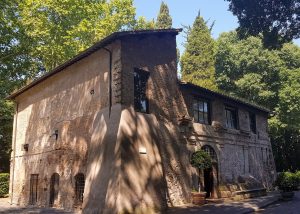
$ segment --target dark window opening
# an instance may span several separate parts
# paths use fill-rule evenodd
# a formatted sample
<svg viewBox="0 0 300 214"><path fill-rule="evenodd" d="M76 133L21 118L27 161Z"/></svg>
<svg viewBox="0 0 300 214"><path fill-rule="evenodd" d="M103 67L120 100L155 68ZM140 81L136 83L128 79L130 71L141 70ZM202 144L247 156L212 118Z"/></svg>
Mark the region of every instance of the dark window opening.
<svg viewBox="0 0 300 214"><path fill-rule="evenodd" d="M238 129L238 116L237 109L235 108L229 107L225 107L226 124L226 127L229 128L234 129Z"/></svg>
<svg viewBox="0 0 300 214"><path fill-rule="evenodd" d="M37 199L38 195L37 196L38 188L38 174L31 174L30 179L30 193L29 204L31 205L35 205L37 203Z"/></svg>
<svg viewBox="0 0 300 214"><path fill-rule="evenodd" d="M249 112L250 126L250 128L251 132L256 133L256 115L253 113Z"/></svg>
<svg viewBox="0 0 300 214"><path fill-rule="evenodd" d="M22 144L21 150L24 151L28 152L29 148L29 144Z"/></svg>
<svg viewBox="0 0 300 214"><path fill-rule="evenodd" d="M54 173L51 177L50 184L50 206L53 206L58 197L59 187L59 177L60 177L58 173Z"/></svg>
<svg viewBox="0 0 300 214"><path fill-rule="evenodd" d="M85 182L85 178L83 173L78 173L75 177L75 205L81 205L83 202L84 190Z"/></svg>
<svg viewBox="0 0 300 214"><path fill-rule="evenodd" d="M206 124L210 124L210 106L208 101L203 99L199 99L197 97L193 102L193 111L194 121L198 123Z"/></svg>
<svg viewBox="0 0 300 214"><path fill-rule="evenodd" d="M268 160L269 160L268 164L271 165L272 165L272 161L273 159L272 154L272 150L270 149L268 149L268 156L269 156Z"/></svg>
<svg viewBox="0 0 300 214"><path fill-rule="evenodd" d="M58 130L55 130L54 135L55 135L55 139L57 142L58 138Z"/></svg>
<svg viewBox="0 0 300 214"><path fill-rule="evenodd" d="M149 73L145 71L137 69L135 69L134 74L134 107L136 111L144 113L149 113L149 102L146 93L148 77L149 77Z"/></svg>

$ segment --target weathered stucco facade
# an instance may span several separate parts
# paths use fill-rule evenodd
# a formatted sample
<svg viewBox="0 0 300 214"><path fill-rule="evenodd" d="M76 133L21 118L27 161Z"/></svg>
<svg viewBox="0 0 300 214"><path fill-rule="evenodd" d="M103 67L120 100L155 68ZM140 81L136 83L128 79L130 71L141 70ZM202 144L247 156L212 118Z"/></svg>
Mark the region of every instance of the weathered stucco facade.
<svg viewBox="0 0 300 214"><path fill-rule="evenodd" d="M26 205L31 203L40 206L54 206L69 209L82 209L84 213L104 213L141 212L150 213L154 210L163 210L168 207L190 202L190 191L198 185L199 172L190 166L190 154L208 144L215 152L217 158L213 168L213 188L211 197L234 197L245 189L270 188L275 171L270 142L267 133L267 111L259 107L192 85L178 82L177 75L176 37L178 30L170 30L143 31L115 33L63 65L10 96L16 103L13 139L13 150L11 162L11 171L10 194L12 203ZM149 102L149 114L141 113L134 110L134 71L137 68L149 73L146 92ZM196 95L209 100L211 112L211 121L209 125L193 122L193 99ZM238 110L238 129L226 129L224 111L226 105L235 106ZM83 203L78 203L78 173L84 177ZM254 135L250 130L249 111L256 114L257 131ZM59 179L54 186L52 176L55 172ZM200 176L201 185L204 186L203 172Z"/></svg>

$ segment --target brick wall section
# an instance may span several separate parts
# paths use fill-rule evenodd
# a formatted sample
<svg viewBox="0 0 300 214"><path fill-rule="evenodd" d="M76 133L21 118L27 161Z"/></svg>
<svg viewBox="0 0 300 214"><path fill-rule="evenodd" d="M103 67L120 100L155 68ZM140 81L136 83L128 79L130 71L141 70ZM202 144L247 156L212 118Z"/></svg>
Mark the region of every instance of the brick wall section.
<svg viewBox="0 0 300 214"><path fill-rule="evenodd" d="M125 181L124 189L137 185L136 187L132 189L132 195L127 195L128 204L140 204L135 207L143 206L148 207L154 206L160 200L159 207L162 208L167 205L161 204L167 202L169 206L178 205L190 201L189 193L193 187L196 188L195 179L197 172L190 166L189 159L192 152L201 148L203 145L209 145L215 149L219 160L216 171L215 184L220 184L214 191L216 197L230 197L231 193L245 186L241 181L246 180L253 184L252 189L255 184L257 188L264 186L269 187L274 173L274 162L267 166L263 164L263 158L266 154L259 159L262 150L271 154L271 145L266 132L267 114L259 110L243 105L229 99L217 97L196 90L189 90L178 87L176 70L176 50L175 38L169 35L164 36L132 37L122 40L122 104L126 117L130 124L128 128L131 131L128 133L128 130L123 132L123 137L132 143L124 143L124 147L122 146L122 166L127 166L122 169L122 177L131 177ZM183 133L179 130L179 119L185 115L192 118L192 96L201 96L211 101L212 104L212 125L193 123L189 133ZM133 110L133 72L135 67L150 72L147 88L147 95L149 99L149 114L142 114ZM239 130L228 129L225 127L225 105L238 107ZM156 175L162 181L160 184L150 178L150 174L134 175L133 171L147 170L150 173L151 168L158 165L153 163L153 165L149 164L149 158L153 156L162 161L158 166L161 167L162 175L158 171ZM144 189L143 194L139 195L139 190L144 188L142 186L138 186L135 181L143 178L142 180L148 180L147 186L153 186L153 192L148 194L153 198L151 200L144 200L143 194L147 195L148 192ZM248 111L256 112L258 134L251 134ZM157 148L158 154L148 153L139 159L139 147ZM139 163L139 166L127 171L128 157L131 157L131 161ZM156 190L156 195L154 186L163 187L163 189ZM134 211L135 208L129 206L126 209ZM132 160L133 156L136 156L135 161ZM140 198L140 203L137 202L137 198ZM138 197L131 198L133 194ZM132 186L127 184L133 182ZM143 132L143 136L138 134ZM226 192L229 192L229 195L226 195ZM129 133L137 133L135 135ZM142 121L147 122L143 124Z"/></svg>
<svg viewBox="0 0 300 214"><path fill-rule="evenodd" d="M121 145L122 153L123 178L131 177L125 180L121 189L128 190L130 185L132 194L127 194L124 198L129 201L128 204L139 204L134 207L129 207L124 205L125 209L133 212L140 207L150 207L159 209L163 209L168 205L177 205L189 202L190 170L186 168L189 163L188 151L183 139L179 132L177 124L179 118L186 114L186 108L177 84L176 46L175 35L170 35L166 34L157 36L156 35L139 38L131 37L122 40L122 60L123 64L122 75L122 105L126 114L126 120L130 121L127 129L123 131L123 137L132 143L125 143ZM150 73L147 88L147 95L149 99L149 114L136 113L133 108L134 93L133 76L134 68L140 68ZM137 166L132 166L134 170L128 168L128 158L125 157L136 158ZM147 181L147 189L144 188L142 184L136 185L139 179ZM139 148L147 148L147 154L139 154ZM149 173L134 175L134 172L144 171Z"/></svg>
<svg viewBox="0 0 300 214"><path fill-rule="evenodd" d="M267 122L268 114L257 109L235 102L235 101L212 95L200 90L197 91L192 89L182 88L181 92L183 93L186 105L187 104L189 116L193 117L192 101L194 96L202 97L210 101L211 105L211 112L212 124L208 125L193 123L193 130L190 139L196 140L194 149L199 149L204 145L211 145L215 150L218 157L218 168L219 172L218 177L218 181L220 185L237 184L239 185L239 181L244 179L240 177L249 177L250 181L253 175L253 183L260 186L258 183L268 188L271 186L275 176L275 167L272 155L271 143L267 131ZM233 106L238 109L239 126L238 130L226 128L225 121L225 105ZM256 114L256 121L257 133L255 134L250 131L249 111ZM218 195L224 197L220 189ZM236 186L236 189L241 188Z"/></svg>
<svg viewBox="0 0 300 214"><path fill-rule="evenodd" d="M93 205L95 196L100 194L96 188L89 188L96 183L101 187L102 199L97 198L98 209L106 207L106 193L110 191L112 195L117 194L118 190L114 183L117 179L119 171L115 164L118 160L118 156L114 152L120 116L120 74L120 42L117 41L107 47L113 51L112 69L113 79L113 103L112 110L114 114L109 117L108 112L109 56L108 52L102 49L79 61L23 93L16 98L18 105L17 123L14 128L16 135L16 149L12 155L12 166L15 166L15 176L11 180L13 187L13 193L12 203L24 205L29 203L30 174L39 174L38 195L38 206L49 206L49 192L50 178L53 173L58 173L60 177L60 190L55 206L73 209L74 201L74 190L75 184L74 176L79 172L84 173L86 178L86 187L83 206ZM22 150L24 143L29 144L28 152ZM95 166L95 162L101 163L102 158L106 160L104 164ZM58 130L58 138L55 139L54 131ZM101 171L97 168L101 166ZM14 165L14 156L16 156Z"/></svg>
<svg viewBox="0 0 300 214"><path fill-rule="evenodd" d="M14 165L15 177L10 179L13 187L13 204L28 204L30 174L39 174L38 205L49 206L49 184L51 175L57 172L60 176L60 191L55 206L74 209L74 176L79 172L85 173L86 178L83 207L83 213L96 213L100 210L104 213L120 213L128 212L153 213L158 210L163 210L168 206L179 205L190 202L190 190L197 187L198 172L190 166L190 155L204 145L210 145L216 152L218 161L214 169L214 196L223 197L230 197L232 192L245 187L245 180L253 180L262 186L269 187L275 172L274 162L267 130L267 115L259 110L225 99L197 91L179 87L177 80L177 63L175 33L157 33L141 35L132 35L118 39L107 46L112 52L112 105L110 110L109 101L109 53L101 49L45 80L17 97L18 108L17 121L14 131L16 139L16 149L12 155L12 169ZM150 101L149 114L136 113L133 107L134 94L133 74L134 68L142 69L150 73L147 88L147 95ZM183 116L192 117L192 100L194 95L206 97L212 103L212 125L205 125L191 122L184 132L179 122ZM225 124L224 103L236 106L239 110L239 118L240 130L226 129ZM250 132L248 110L254 111L257 115L257 135ZM29 144L29 152L21 151L24 143ZM58 139L52 134L58 129Z"/></svg>

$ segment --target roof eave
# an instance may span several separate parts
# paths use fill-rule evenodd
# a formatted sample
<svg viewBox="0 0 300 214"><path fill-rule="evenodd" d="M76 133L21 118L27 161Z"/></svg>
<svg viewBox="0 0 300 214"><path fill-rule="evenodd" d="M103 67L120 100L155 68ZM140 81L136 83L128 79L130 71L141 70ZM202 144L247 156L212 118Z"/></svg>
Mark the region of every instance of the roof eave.
<svg viewBox="0 0 300 214"><path fill-rule="evenodd" d="M213 91L209 89L198 86L189 82L179 81L180 86L185 86L195 88L199 90L205 91L205 92L213 94L220 97L228 99L241 104L245 105L249 107L254 108L269 114L270 112L270 110L262 106L260 106L256 104L250 103L250 101L246 102L245 101L238 98L227 95L217 92Z"/></svg>
<svg viewBox="0 0 300 214"><path fill-rule="evenodd" d="M88 56L98 50L106 46L112 42L117 39L125 36L136 35L144 34L161 33L172 33L176 35L183 30L181 28L177 29L173 28L171 29L163 29L149 30L127 31L116 32L106 37L80 53L71 59L62 64L55 68L51 71L44 74L44 75L21 88L15 92L11 93L6 99L12 100L24 92L53 75L59 72L75 63L80 60Z"/></svg>

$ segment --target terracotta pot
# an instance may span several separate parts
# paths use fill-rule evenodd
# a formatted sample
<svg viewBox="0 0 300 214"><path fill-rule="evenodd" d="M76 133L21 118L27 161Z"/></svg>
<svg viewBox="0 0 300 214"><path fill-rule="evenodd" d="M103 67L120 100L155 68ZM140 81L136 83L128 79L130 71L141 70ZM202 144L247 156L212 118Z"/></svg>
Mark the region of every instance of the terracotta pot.
<svg viewBox="0 0 300 214"><path fill-rule="evenodd" d="M205 200L206 192L194 192L190 193L192 194L192 203L196 205L203 205L205 204Z"/></svg>
<svg viewBox="0 0 300 214"><path fill-rule="evenodd" d="M292 200L294 196L294 192L293 191L285 192L287 191L282 191L281 194L283 200L286 201Z"/></svg>

